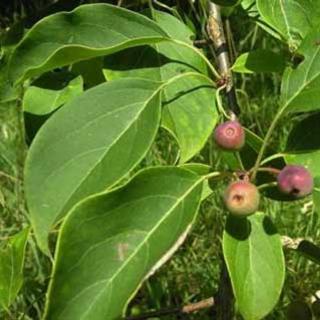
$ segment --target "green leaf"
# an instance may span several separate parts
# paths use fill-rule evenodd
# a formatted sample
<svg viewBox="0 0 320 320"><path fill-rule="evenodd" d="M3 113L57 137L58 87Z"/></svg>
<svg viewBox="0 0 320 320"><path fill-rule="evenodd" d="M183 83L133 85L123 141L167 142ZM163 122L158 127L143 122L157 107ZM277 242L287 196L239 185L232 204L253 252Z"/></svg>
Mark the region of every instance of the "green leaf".
<svg viewBox="0 0 320 320"><path fill-rule="evenodd" d="M203 147L212 134L218 120L218 113L215 104L215 89L211 81L205 77L195 75L188 78L184 77L167 87L165 94L164 109L162 120L162 126L168 130L176 139L180 147L180 163L186 162L199 152Z"/></svg>
<svg viewBox="0 0 320 320"><path fill-rule="evenodd" d="M74 319L116 320L121 318L129 301L137 291L143 280L152 274L164 263L169 259L185 238L196 216L200 201L203 178L187 170L171 167L158 167L144 170L134 177L126 186L111 192L98 195L89 198L78 205L68 216L62 228L57 247L55 263L46 306L45 320Z"/></svg>
<svg viewBox="0 0 320 320"><path fill-rule="evenodd" d="M73 205L83 198L91 194L105 190L116 183L141 161L154 140L160 121L160 95L161 83L140 79L124 79L102 84L87 91L59 109L41 128L31 146L27 159L25 169L25 180L26 196L31 219L35 234L41 249L48 253L47 242L47 237L52 225L65 215Z"/></svg>
<svg viewBox="0 0 320 320"><path fill-rule="evenodd" d="M240 0L211 0L212 2L222 6L234 6L240 3L242 1Z"/></svg>
<svg viewBox="0 0 320 320"><path fill-rule="evenodd" d="M260 15L257 8L256 1L257 0L242 0L241 3L242 8L247 12L248 16L252 18L256 21L257 25L270 34L277 39L281 40L281 35L280 37L279 33L269 26L267 24Z"/></svg>
<svg viewBox="0 0 320 320"><path fill-rule="evenodd" d="M180 166L181 168L189 170L201 176L204 176L210 173L212 168L208 165L200 163L186 163ZM210 196L213 192L209 185L208 179L203 182L203 188L202 193L201 200L204 200Z"/></svg>
<svg viewBox="0 0 320 320"><path fill-rule="evenodd" d="M288 68L284 74L282 82L281 98L284 108L289 112L307 112L320 109L319 101L320 97L320 46L317 42L319 37L317 29L310 33L306 39L302 43L298 51L304 56L304 60L296 69Z"/></svg>
<svg viewBox="0 0 320 320"><path fill-rule="evenodd" d="M241 219L229 216L223 238L223 250L238 308L245 320L258 320L264 318L275 306L280 296L284 280L285 272L284 258L282 248L281 239L270 219L264 213L259 212L246 219Z"/></svg>
<svg viewBox="0 0 320 320"><path fill-rule="evenodd" d="M291 48L296 48L301 41L312 28L319 22L320 8L318 0L274 0L270 1L260 0L256 1L258 10L264 21L268 23L273 28L278 31L281 35L288 43Z"/></svg>
<svg viewBox="0 0 320 320"><path fill-rule="evenodd" d="M316 113L302 119L300 122L295 125L289 134L284 155L285 160L289 164L297 164L305 166L310 171L314 178L315 182L315 187L313 195L316 207L320 215L320 183L316 180L320 180L320 140L319 142L320 130L319 124L320 118L320 113Z"/></svg>
<svg viewBox="0 0 320 320"><path fill-rule="evenodd" d="M180 160L181 163L186 162L201 150L212 132L216 124L218 116L215 106L215 90L211 81L204 76L194 76L187 78L183 78L166 87L163 94L164 106L162 125L174 136L178 143L181 151ZM132 76L146 78L161 81L166 81L177 75L184 73L197 71L206 74L207 70L202 58L192 49L174 43L164 42L149 47L135 48L109 56L105 60L105 67L104 72L107 79L112 80L112 79ZM158 11L154 11L154 18L162 29L171 37L192 46L191 38L195 36L187 26L171 15Z"/></svg>
<svg viewBox="0 0 320 320"><path fill-rule="evenodd" d="M27 228L22 231L18 233L8 240L0 249L0 306L7 310L11 304L17 296L22 286L23 282L23 270L25 250L28 236L29 232L29 228Z"/></svg>
<svg viewBox="0 0 320 320"><path fill-rule="evenodd" d="M232 67L232 71L240 73L259 73L278 72L282 72L285 67L285 60L282 54L278 54L273 52L269 50L261 49L249 52L240 55L237 59Z"/></svg>
<svg viewBox="0 0 320 320"><path fill-rule="evenodd" d="M23 79L40 74L56 67L66 65L83 60L98 56L103 56L126 48L145 44L157 42L168 39L167 35L156 23L141 15L117 6L105 4L91 4L79 6L71 12L64 12L52 15L43 19L34 26L24 37L14 51L10 63L9 74L9 78L14 81Z"/></svg>
<svg viewBox="0 0 320 320"><path fill-rule="evenodd" d="M52 83L40 83L39 86L31 85L26 91L24 95L23 102L23 108L25 112L27 112L38 115L44 115L50 113L54 111L62 105L71 100L83 92L83 82L81 76L79 76L66 83L64 81L62 89L60 86L61 83L57 83L54 78ZM57 84L58 84L58 88L55 88ZM37 85L39 82L37 80Z"/></svg>

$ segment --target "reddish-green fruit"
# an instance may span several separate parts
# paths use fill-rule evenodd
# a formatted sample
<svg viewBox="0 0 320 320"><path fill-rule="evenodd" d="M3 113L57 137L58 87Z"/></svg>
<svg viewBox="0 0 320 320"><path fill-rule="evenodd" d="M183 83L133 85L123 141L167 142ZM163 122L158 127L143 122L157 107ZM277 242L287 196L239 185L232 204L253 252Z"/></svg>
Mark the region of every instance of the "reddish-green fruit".
<svg viewBox="0 0 320 320"><path fill-rule="evenodd" d="M303 197L311 193L313 189L313 179L309 171L305 167L297 165L289 165L283 168L277 177L279 190L284 193L299 198Z"/></svg>
<svg viewBox="0 0 320 320"><path fill-rule="evenodd" d="M244 146L245 140L245 132L243 128L239 122L235 120L230 120L217 126L214 133L214 138L217 145L226 150L235 151L239 150Z"/></svg>
<svg viewBox="0 0 320 320"><path fill-rule="evenodd" d="M227 208L232 214L236 216L243 217L254 213L258 210L260 199L260 195L258 190L256 186L248 181L241 180L231 183L225 191L224 196L224 201Z"/></svg>

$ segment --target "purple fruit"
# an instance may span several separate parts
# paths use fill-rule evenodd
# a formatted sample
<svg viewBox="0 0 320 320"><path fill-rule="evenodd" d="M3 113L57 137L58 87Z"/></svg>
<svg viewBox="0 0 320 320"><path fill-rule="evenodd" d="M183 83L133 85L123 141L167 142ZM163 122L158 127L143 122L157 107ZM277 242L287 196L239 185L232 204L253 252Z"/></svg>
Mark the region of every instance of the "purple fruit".
<svg viewBox="0 0 320 320"><path fill-rule="evenodd" d="M232 214L240 217L249 215L254 213L258 210L260 199L260 195L258 190L256 186L248 181L241 180L231 183L225 191L224 196L224 201L227 208Z"/></svg>
<svg viewBox="0 0 320 320"><path fill-rule="evenodd" d="M298 165L288 165L282 169L277 178L279 190L284 193L299 198L303 197L311 193L313 189L313 179L309 171L305 167Z"/></svg>
<svg viewBox="0 0 320 320"><path fill-rule="evenodd" d="M217 126L214 133L214 138L217 145L226 150L236 151L241 149L244 145L245 141L245 133L243 128L239 122L235 120L231 120L223 123Z"/></svg>

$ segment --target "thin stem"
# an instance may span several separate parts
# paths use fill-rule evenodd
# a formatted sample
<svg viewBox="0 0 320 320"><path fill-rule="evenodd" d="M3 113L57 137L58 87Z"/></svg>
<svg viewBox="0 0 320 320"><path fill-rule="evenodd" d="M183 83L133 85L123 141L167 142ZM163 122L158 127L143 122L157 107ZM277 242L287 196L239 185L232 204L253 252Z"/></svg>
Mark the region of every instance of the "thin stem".
<svg viewBox="0 0 320 320"><path fill-rule="evenodd" d="M239 152L234 152L236 158L238 162L241 169L241 170L245 171L245 167L244 166Z"/></svg>
<svg viewBox="0 0 320 320"><path fill-rule="evenodd" d="M253 169L252 180L254 181L256 177L257 171L259 167L262 160L262 158L266 150L268 143L275 128L282 115L285 108L283 108L279 110L279 111L276 115L271 124L267 132L262 145L261 147L258 155Z"/></svg>
<svg viewBox="0 0 320 320"><path fill-rule="evenodd" d="M271 182L263 184L262 184L258 186L258 188L260 191L264 189L267 189L268 188L277 186L277 182Z"/></svg>
<svg viewBox="0 0 320 320"><path fill-rule="evenodd" d="M2 176L9 179L13 181L18 181L18 178L16 177L14 177L2 171L0 171L0 178Z"/></svg>
<svg viewBox="0 0 320 320"><path fill-rule="evenodd" d="M273 175L277 175L279 174L281 170L275 168L269 167L261 167L256 170L259 172L267 172ZM252 172L251 170L250 172Z"/></svg>
<svg viewBox="0 0 320 320"><path fill-rule="evenodd" d="M222 172L214 172L210 173L204 176L204 179L208 179L218 177L222 175Z"/></svg>
<svg viewBox="0 0 320 320"><path fill-rule="evenodd" d="M222 103L220 95L221 91L225 89L225 85L221 87L219 87L216 91L216 98L218 110L223 114L225 118L230 119L230 116L227 114L222 105Z"/></svg>
<svg viewBox="0 0 320 320"><path fill-rule="evenodd" d="M157 0L153 0L153 3L159 6L160 7L164 8L164 9L168 10L168 11L173 13L174 11L173 9Z"/></svg>
<svg viewBox="0 0 320 320"><path fill-rule="evenodd" d="M282 158L286 155L282 153L277 153L279 154L270 155L272 156L267 157L261 161L260 165L263 165L269 162L270 162L275 159Z"/></svg>

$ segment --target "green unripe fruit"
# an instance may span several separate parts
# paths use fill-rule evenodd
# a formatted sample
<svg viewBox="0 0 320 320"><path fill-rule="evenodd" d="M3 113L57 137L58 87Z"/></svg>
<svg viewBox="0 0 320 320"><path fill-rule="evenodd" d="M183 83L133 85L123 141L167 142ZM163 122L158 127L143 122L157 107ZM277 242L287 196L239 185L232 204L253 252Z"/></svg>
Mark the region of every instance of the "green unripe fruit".
<svg viewBox="0 0 320 320"><path fill-rule="evenodd" d="M231 183L225 191L224 196L224 202L227 208L230 212L232 214L239 217L244 217L251 214L255 213L258 209L260 200L260 194L256 186L248 181L241 180Z"/></svg>
<svg viewBox="0 0 320 320"><path fill-rule="evenodd" d="M287 308L287 319L290 320L312 320L312 313L310 308L307 303L300 301L297 301L290 303Z"/></svg>

